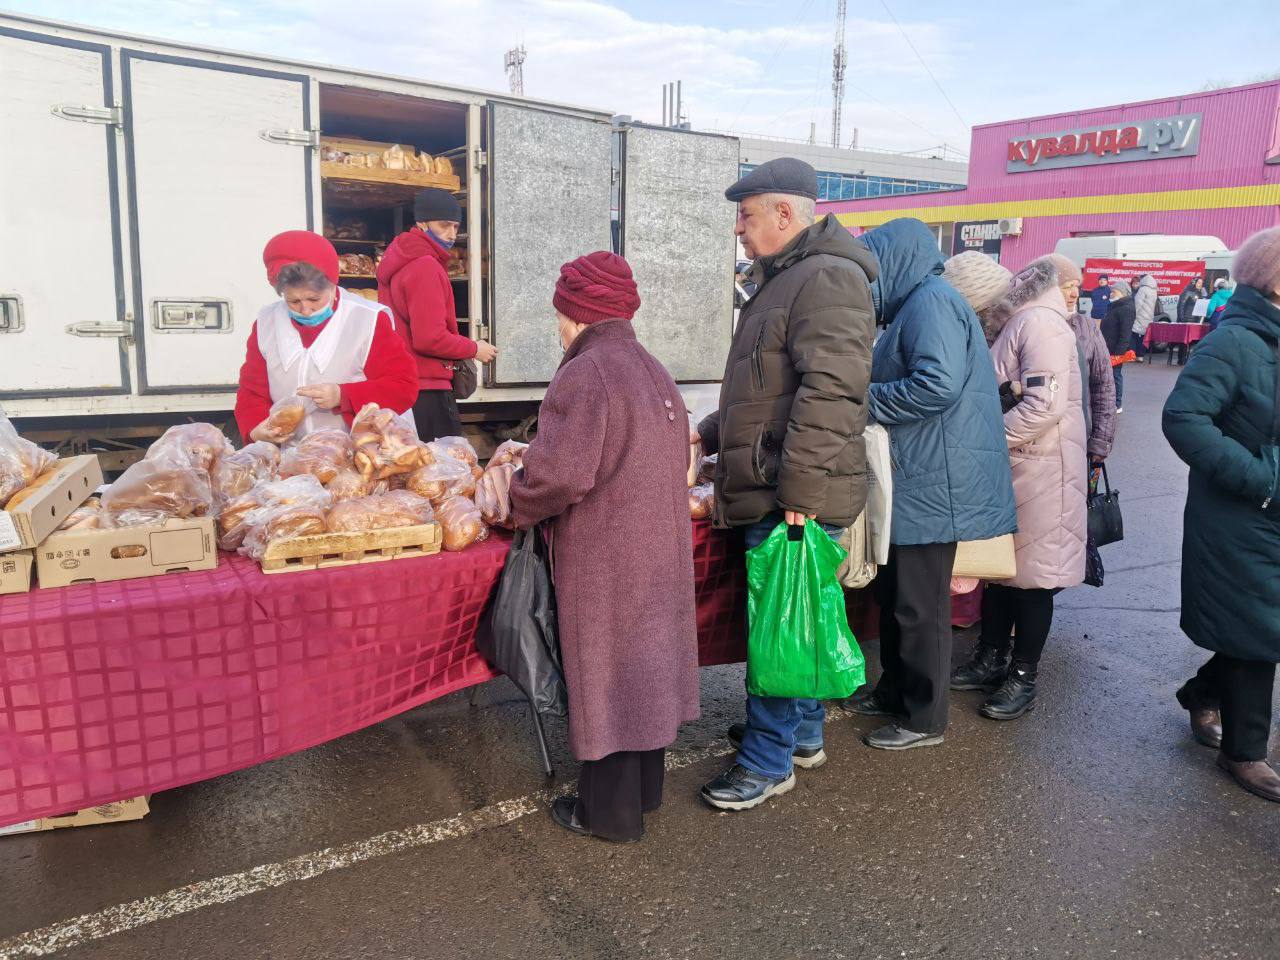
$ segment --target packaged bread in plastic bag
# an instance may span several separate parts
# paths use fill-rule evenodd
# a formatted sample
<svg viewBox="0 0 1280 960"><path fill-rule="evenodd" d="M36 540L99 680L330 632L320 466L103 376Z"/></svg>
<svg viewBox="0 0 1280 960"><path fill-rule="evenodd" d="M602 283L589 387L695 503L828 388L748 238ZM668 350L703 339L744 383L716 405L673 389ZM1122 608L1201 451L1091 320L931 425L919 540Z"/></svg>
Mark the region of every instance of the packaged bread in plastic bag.
<svg viewBox="0 0 1280 960"><path fill-rule="evenodd" d="M235 452L221 456L211 472L211 480L216 503L222 505L248 492L260 481L274 479L280 463L280 450L273 442L256 441Z"/></svg>
<svg viewBox="0 0 1280 960"><path fill-rule="evenodd" d="M326 483L325 487L332 496L335 502L350 500L363 497L371 493L364 477L352 467L347 467L339 471L331 480Z"/></svg>
<svg viewBox="0 0 1280 960"><path fill-rule="evenodd" d="M6 507L10 499L23 488L29 486L41 475L49 471L57 462L56 455L19 436L7 417L0 415L0 508Z"/></svg>
<svg viewBox="0 0 1280 960"><path fill-rule="evenodd" d="M351 438L340 429L331 428L315 431L302 437L297 443L282 453L278 473L283 478L309 474L324 484L331 483L342 471L352 467L354 449Z"/></svg>
<svg viewBox="0 0 1280 960"><path fill-rule="evenodd" d="M516 469L521 469L523 462L523 457L530 444L509 440L501 444L496 450L488 465L488 469L512 463Z"/></svg>
<svg viewBox="0 0 1280 960"><path fill-rule="evenodd" d="M103 493L101 500L105 526L129 526L159 523L169 518L201 517L209 514L213 509L214 496L209 471L195 465L182 454L171 458L142 460L132 465Z"/></svg>
<svg viewBox="0 0 1280 960"><path fill-rule="evenodd" d="M701 458L694 485L701 485L714 483L715 475L718 464L718 454L713 454Z"/></svg>
<svg viewBox="0 0 1280 960"><path fill-rule="evenodd" d="M708 519L714 511L714 484L702 484L690 488L688 494L691 518L697 520Z"/></svg>
<svg viewBox="0 0 1280 960"><path fill-rule="evenodd" d="M293 395L276 401L269 410L267 418L251 431L251 439L255 441L267 441L281 446L294 436L302 425L306 417L318 409L315 403L308 398Z"/></svg>
<svg viewBox="0 0 1280 960"><path fill-rule="evenodd" d="M354 532L422 525L432 521L435 513L427 500L407 491L393 491L388 493L340 502L332 507L327 516L328 528L334 532Z"/></svg>
<svg viewBox="0 0 1280 960"><path fill-rule="evenodd" d="M454 552L461 551L474 544L486 540L489 534L488 528L483 521L480 511L472 501L463 497L455 496L446 499L436 505L435 519L441 525L444 550Z"/></svg>
<svg viewBox="0 0 1280 960"><path fill-rule="evenodd" d="M97 529L102 526L102 512L100 498L91 496L83 505L72 512L62 523L58 528L59 531Z"/></svg>
<svg viewBox="0 0 1280 960"><path fill-rule="evenodd" d="M479 460L478 455L471 443L463 437L444 437L427 444L427 448L436 460L445 458L463 462L473 469L478 468Z"/></svg>
<svg viewBox="0 0 1280 960"><path fill-rule="evenodd" d="M220 458L234 452L234 448L218 427L208 423L188 423L170 427L148 450L144 459L179 464L184 463L205 471L211 471Z"/></svg>
<svg viewBox="0 0 1280 960"><path fill-rule="evenodd" d="M327 532L326 515L333 503L331 496L313 475L305 474L279 480L261 483L248 495L256 498L259 505L243 514L244 537L238 552L257 560L261 560L268 546L274 542Z"/></svg>
<svg viewBox="0 0 1280 960"><path fill-rule="evenodd" d="M485 522L491 526L509 527L511 509L510 488L511 479L518 467L514 461L509 461L495 465L491 463L482 476L476 488L475 502Z"/></svg>
<svg viewBox="0 0 1280 960"><path fill-rule="evenodd" d="M406 490L428 499L437 505L439 501L455 496L474 497L477 486L477 482L471 469L465 462L442 457L406 476Z"/></svg>
<svg viewBox="0 0 1280 960"><path fill-rule="evenodd" d="M409 473L429 463L431 458L409 421L390 410L371 403L362 408L354 418L351 429L351 438L354 445L356 469L368 480L382 480L401 473Z"/></svg>

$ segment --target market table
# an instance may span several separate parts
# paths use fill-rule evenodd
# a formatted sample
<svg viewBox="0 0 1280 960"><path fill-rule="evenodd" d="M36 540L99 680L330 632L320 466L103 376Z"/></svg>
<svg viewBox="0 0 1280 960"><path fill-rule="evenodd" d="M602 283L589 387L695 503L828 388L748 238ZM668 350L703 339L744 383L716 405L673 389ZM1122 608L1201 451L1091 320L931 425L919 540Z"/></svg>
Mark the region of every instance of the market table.
<svg viewBox="0 0 1280 960"><path fill-rule="evenodd" d="M218 569L109 583L80 585L0 598L0 826L158 791L229 773L345 735L437 698L496 677L474 647L475 628L504 564L509 540L499 535L464 552L265 576L248 558L223 553ZM698 523L694 539L700 654L704 665L740 661L745 656L743 563L731 537Z"/></svg>
<svg viewBox="0 0 1280 960"><path fill-rule="evenodd" d="M477 623L502 569L510 541L497 536L464 552L267 576L245 557L223 554L216 570L50 589L0 598L0 826L160 791L233 772L334 739L459 690L497 677L474 647ZM733 537L700 522L694 526L695 589L701 665L741 662L745 657L745 578L741 547ZM874 639L878 614L869 589L849 595L849 617L859 638ZM953 622L964 626L976 619L979 591L953 601Z"/></svg>
<svg viewBox="0 0 1280 960"><path fill-rule="evenodd" d="M1185 362L1185 351L1192 345L1204 337L1210 330L1208 323L1151 323L1144 337L1144 344L1149 349L1155 344L1164 343L1179 347L1180 358L1179 363ZM1166 365L1172 364L1173 351L1170 349Z"/></svg>

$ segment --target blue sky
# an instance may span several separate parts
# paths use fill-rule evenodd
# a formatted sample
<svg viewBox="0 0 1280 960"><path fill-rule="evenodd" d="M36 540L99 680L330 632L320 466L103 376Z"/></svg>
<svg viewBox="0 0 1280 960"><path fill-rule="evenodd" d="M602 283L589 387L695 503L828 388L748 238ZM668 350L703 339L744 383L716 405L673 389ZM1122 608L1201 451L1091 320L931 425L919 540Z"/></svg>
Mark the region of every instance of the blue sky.
<svg viewBox="0 0 1280 960"><path fill-rule="evenodd" d="M815 122L820 141L829 138L835 0L722 0L713 3L658 0L104 0L0 0L2 9L185 41L504 90L503 50L522 40L528 49L524 82L529 96L600 107L655 122L661 119L661 83L682 79L686 112L696 128L803 138ZM1077 0L1073 3L850 0L844 141L856 126L862 146L912 150L945 142L966 151L970 124L1157 97L1280 74L1280 32L1273 0L1237 0L1228 3ZM937 83L909 47L904 31Z"/></svg>

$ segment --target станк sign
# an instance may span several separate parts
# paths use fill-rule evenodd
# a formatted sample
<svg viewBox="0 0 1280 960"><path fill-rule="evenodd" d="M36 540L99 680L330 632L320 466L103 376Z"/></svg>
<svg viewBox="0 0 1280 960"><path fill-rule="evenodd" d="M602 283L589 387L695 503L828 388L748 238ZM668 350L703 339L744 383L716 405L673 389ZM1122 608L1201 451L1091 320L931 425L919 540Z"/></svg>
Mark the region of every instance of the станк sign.
<svg viewBox="0 0 1280 960"><path fill-rule="evenodd" d="M1198 152L1203 113L1195 113L1163 118L1157 118L1050 133L1042 133L1008 141L1006 172L1026 172L1036 170L1176 157L1195 156Z"/></svg>

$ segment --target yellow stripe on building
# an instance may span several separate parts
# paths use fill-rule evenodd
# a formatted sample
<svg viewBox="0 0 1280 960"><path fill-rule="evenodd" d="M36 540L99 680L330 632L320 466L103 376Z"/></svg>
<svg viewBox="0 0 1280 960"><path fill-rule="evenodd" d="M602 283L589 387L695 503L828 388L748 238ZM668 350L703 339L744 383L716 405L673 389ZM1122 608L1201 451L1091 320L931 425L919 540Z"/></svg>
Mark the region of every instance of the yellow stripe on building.
<svg viewBox="0 0 1280 960"><path fill-rule="evenodd" d="M1233 187L1190 189L1139 193L1019 200L939 206L843 212L835 214L838 221L848 227L872 228L899 217L911 217L934 223L960 221L992 220L1009 217L1043 217L1090 214L1103 214L1266 206L1280 204L1280 183Z"/></svg>

